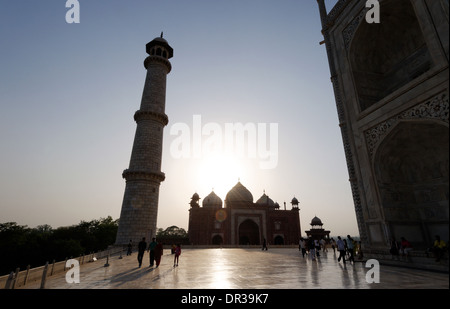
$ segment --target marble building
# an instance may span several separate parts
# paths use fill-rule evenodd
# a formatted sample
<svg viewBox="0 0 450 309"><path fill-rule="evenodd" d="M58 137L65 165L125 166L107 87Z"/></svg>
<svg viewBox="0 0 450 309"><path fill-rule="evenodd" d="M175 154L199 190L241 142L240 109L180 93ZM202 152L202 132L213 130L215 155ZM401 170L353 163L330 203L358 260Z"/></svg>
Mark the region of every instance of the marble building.
<svg viewBox="0 0 450 309"><path fill-rule="evenodd" d="M404 237L410 241L415 249L421 250L431 245L437 233L448 242L449 228L449 97L449 2L445 0L379 0L380 23L370 23L365 19L369 9L365 1L353 0L340 0L328 13L323 0L318 1L325 47L327 52L349 177L361 240L366 251L387 251L391 237Z"/></svg>

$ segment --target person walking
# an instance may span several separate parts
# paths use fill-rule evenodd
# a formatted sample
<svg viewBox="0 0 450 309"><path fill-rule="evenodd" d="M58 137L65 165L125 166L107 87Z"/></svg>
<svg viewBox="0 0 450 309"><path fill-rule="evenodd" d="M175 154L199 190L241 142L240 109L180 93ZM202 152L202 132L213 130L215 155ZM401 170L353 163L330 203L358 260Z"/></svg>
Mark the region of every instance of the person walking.
<svg viewBox="0 0 450 309"><path fill-rule="evenodd" d="M331 237L331 241L329 242L331 242L331 246L333 250L334 253L336 253L336 242L333 237L332 239Z"/></svg>
<svg viewBox="0 0 450 309"><path fill-rule="evenodd" d="M347 235L347 250L349 254L349 258L348 259L349 261L354 262L354 240L349 236L351 235Z"/></svg>
<svg viewBox="0 0 450 309"><path fill-rule="evenodd" d="M154 259L156 263L156 267L157 269L160 264L163 253L163 246L161 242L159 241L158 241L154 249Z"/></svg>
<svg viewBox="0 0 450 309"><path fill-rule="evenodd" d="M148 267L153 267L155 259L155 248L157 245L156 238L152 238L152 242L149 244L150 262L150 266Z"/></svg>
<svg viewBox="0 0 450 309"><path fill-rule="evenodd" d="M339 263L342 257L343 263L344 264L346 264L345 258L346 250L344 241L342 240L340 236L338 236L338 240L336 241L337 249L339 252L340 253L338 259L338 261Z"/></svg>
<svg viewBox="0 0 450 309"><path fill-rule="evenodd" d="M360 260L363 260L363 255L362 244L360 240L359 242L358 240L356 249L358 253L358 257L356 257Z"/></svg>
<svg viewBox="0 0 450 309"><path fill-rule="evenodd" d="M175 250L174 263L174 267L177 266L178 266L179 258L179 257L181 254L181 245L179 244L177 244L177 246Z"/></svg>
<svg viewBox="0 0 450 309"><path fill-rule="evenodd" d="M320 243L321 247L323 252L328 252L327 248L327 244L324 238L321 238Z"/></svg>
<svg viewBox="0 0 450 309"><path fill-rule="evenodd" d="M310 235L309 241L308 239L308 244L309 254L312 261L315 261L316 257L316 253L315 244L313 239Z"/></svg>
<svg viewBox="0 0 450 309"><path fill-rule="evenodd" d="M305 257L306 251L306 243L305 239L301 238L300 237L299 246L299 247L301 251L303 258Z"/></svg>
<svg viewBox="0 0 450 309"><path fill-rule="evenodd" d="M265 237L263 240L263 244L262 248L263 252L264 250L267 251L268 250L267 245L267 243Z"/></svg>
<svg viewBox="0 0 450 309"><path fill-rule="evenodd" d="M127 246L127 256L130 256L132 253L132 240L130 240Z"/></svg>
<svg viewBox="0 0 450 309"><path fill-rule="evenodd" d="M144 236L140 242L139 241L138 248L138 257L137 257L139 265L139 269L142 265L142 262L145 251L147 247L147 244L145 240L145 238Z"/></svg>
<svg viewBox="0 0 450 309"><path fill-rule="evenodd" d="M320 250L321 248L320 243L318 239L314 239L314 245L317 258L318 257L320 257Z"/></svg>

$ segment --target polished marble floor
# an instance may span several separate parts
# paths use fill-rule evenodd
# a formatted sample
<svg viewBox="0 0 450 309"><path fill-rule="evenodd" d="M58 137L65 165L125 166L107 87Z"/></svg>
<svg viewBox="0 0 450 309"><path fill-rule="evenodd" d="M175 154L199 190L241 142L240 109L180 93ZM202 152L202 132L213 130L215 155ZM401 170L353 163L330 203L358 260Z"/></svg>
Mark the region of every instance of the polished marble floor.
<svg viewBox="0 0 450 309"><path fill-rule="evenodd" d="M173 255L167 249L158 268L149 268L149 254L145 252L143 265L139 269L136 253L121 258L114 256L109 259L109 266L105 267L105 259L82 265L80 272L80 283L67 283L65 272L48 278L45 289L449 289L449 274L398 267L379 265L379 273L374 265L366 266L366 262L347 263L337 262L337 255L332 252L324 253L314 261L307 257L303 258L297 248L269 248L268 252L255 248L218 248L216 249L184 249L180 257L178 266L174 267ZM37 282L26 286L27 289L38 289L41 283Z"/></svg>

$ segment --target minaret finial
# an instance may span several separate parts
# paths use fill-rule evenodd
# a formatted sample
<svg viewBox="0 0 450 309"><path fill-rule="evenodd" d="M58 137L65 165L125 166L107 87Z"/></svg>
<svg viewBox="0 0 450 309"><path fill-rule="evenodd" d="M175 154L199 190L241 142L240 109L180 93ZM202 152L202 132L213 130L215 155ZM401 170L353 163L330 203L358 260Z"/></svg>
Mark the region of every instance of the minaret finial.
<svg viewBox="0 0 450 309"><path fill-rule="evenodd" d="M163 38L163 32L161 32L161 36L159 37Z"/></svg>

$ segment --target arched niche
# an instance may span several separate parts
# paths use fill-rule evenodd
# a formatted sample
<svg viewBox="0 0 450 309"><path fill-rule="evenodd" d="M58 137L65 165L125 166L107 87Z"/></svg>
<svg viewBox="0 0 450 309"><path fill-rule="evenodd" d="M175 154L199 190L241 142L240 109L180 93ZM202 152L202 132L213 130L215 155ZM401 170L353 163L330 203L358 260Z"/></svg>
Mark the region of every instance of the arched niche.
<svg viewBox="0 0 450 309"><path fill-rule="evenodd" d="M216 235L214 236L213 236L212 240L212 244L215 245L222 245L223 243L223 239L221 235Z"/></svg>
<svg viewBox="0 0 450 309"><path fill-rule="evenodd" d="M376 151L374 159L374 170L383 211L384 220L389 227L392 235L397 238L404 237L412 242L416 248L425 248L430 246L437 233L447 241L448 235L449 195L449 127L440 123L431 121L400 121L390 132L382 142Z"/></svg>
<svg viewBox="0 0 450 309"><path fill-rule="evenodd" d="M430 69L432 64L431 57L413 7L410 0L386 0L381 2L380 11L380 24L370 24L362 20L352 40L349 51L349 57L360 110L363 111Z"/></svg>

